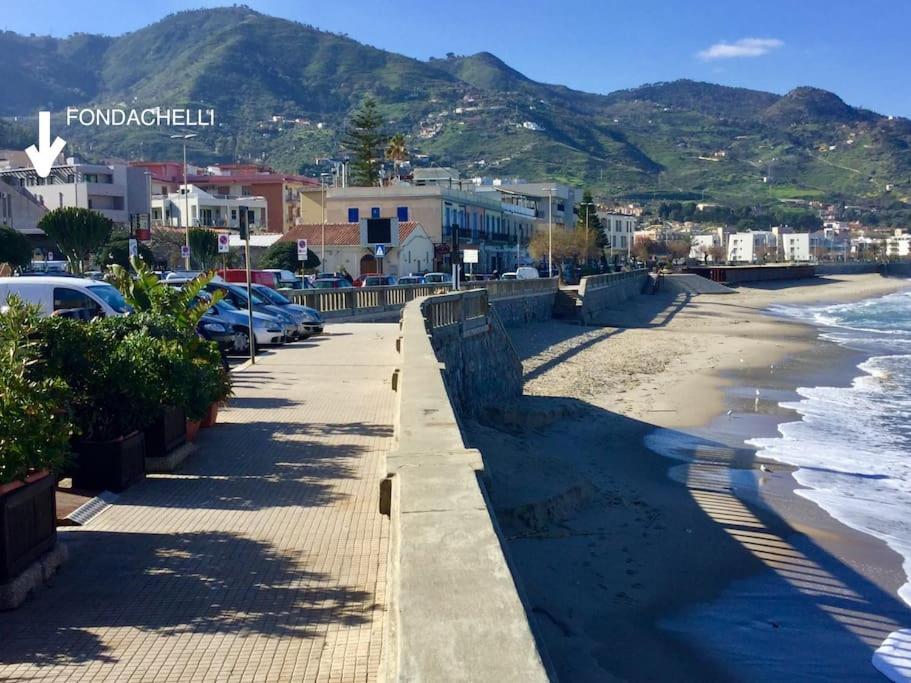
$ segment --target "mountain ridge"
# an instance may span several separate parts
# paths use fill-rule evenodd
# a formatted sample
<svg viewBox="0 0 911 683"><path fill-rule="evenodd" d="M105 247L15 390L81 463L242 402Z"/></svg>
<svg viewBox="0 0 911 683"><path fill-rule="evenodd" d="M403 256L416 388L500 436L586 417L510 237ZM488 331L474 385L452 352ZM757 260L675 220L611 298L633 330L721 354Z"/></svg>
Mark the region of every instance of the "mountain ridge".
<svg viewBox="0 0 911 683"><path fill-rule="evenodd" d="M599 94L534 81L489 52L420 61L301 23L265 15L241 6L177 12L118 38L77 33L66 38L30 37L0 32L0 50L10 57L0 65L0 77L17 86L0 94L0 116L33 117L36 109L83 105L195 105L216 108L221 127L202 133L190 148L199 161L253 159L285 170L314 172L313 158L338 155L340 134L350 113L368 93L377 99L391 129L405 132L412 150L471 175L546 177L594 186L601 194L697 194L745 202L790 197L892 198L911 195L911 168L903 155L911 142L911 122L850 106L833 93L803 85L784 95L684 79ZM71 130L71 138L82 154L123 157L173 156L173 145L156 130ZM311 123L298 125L272 124L273 114Z"/></svg>

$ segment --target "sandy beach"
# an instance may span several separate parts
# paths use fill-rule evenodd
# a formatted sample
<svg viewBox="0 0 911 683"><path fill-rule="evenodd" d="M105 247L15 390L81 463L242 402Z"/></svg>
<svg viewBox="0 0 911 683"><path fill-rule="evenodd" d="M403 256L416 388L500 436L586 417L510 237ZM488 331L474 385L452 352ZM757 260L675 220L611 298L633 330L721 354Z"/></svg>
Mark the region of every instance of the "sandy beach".
<svg viewBox="0 0 911 683"><path fill-rule="evenodd" d="M854 301L887 294L909 285L908 281L857 274L739 289L731 295L644 295L603 316L599 326L583 327L555 321L511 329L512 340L524 364L526 397L511 431L470 423L468 438L484 455L492 500L544 645L561 681L643 680L884 680L869 662L873 652L890 632L911 626L911 613L895 592L906 581L899 556L879 540L846 527L811 502L794 494L795 483L785 465L760 462L744 439L776 433L777 423L796 418L778 402L791 399L797 386L849 384L862 357L819 338L814 327L765 314L771 303L809 304Z"/></svg>

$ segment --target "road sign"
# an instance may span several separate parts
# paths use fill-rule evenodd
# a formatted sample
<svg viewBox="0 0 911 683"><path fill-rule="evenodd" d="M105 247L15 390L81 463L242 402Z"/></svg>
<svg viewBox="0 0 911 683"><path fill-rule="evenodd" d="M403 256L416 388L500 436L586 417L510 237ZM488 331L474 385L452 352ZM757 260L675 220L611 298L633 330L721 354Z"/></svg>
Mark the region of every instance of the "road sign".
<svg viewBox="0 0 911 683"><path fill-rule="evenodd" d="M376 244L376 250L375 252L376 258L384 258L385 256L385 249L384 245L380 244Z"/></svg>
<svg viewBox="0 0 911 683"><path fill-rule="evenodd" d="M297 241L298 261L306 261L308 257L308 241L305 239L298 239Z"/></svg>
<svg viewBox="0 0 911 683"><path fill-rule="evenodd" d="M463 262L467 264L474 264L478 263L478 257L479 251L476 249L465 249L463 253Z"/></svg>
<svg viewBox="0 0 911 683"><path fill-rule="evenodd" d="M129 247L129 257L138 257L138 240L130 238L128 243Z"/></svg>
<svg viewBox="0 0 911 683"><path fill-rule="evenodd" d="M223 233L218 235L218 253L229 253L229 244L230 242L228 234Z"/></svg>
<svg viewBox="0 0 911 683"><path fill-rule="evenodd" d="M183 259L189 258L190 254L190 247L187 245L181 245L180 250L180 252L181 258L185 258Z"/></svg>

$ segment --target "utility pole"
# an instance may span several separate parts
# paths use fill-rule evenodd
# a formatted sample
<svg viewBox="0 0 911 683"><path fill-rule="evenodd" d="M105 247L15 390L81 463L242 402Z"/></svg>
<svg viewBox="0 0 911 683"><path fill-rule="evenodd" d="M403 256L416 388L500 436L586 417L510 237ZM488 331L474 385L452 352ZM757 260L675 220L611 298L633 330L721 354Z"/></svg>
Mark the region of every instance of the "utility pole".
<svg viewBox="0 0 911 683"><path fill-rule="evenodd" d="M184 212L185 232L185 244L187 248L187 255L185 259L185 270L190 271L190 256L189 249L190 245L189 238L189 212L188 187L187 180L188 176L187 169L187 140L196 137L196 133L170 135L170 139L181 139L183 143L183 184L184 204L185 214ZM252 325L251 327L251 335L252 333Z"/></svg>
<svg viewBox="0 0 911 683"><path fill-rule="evenodd" d="M547 188L548 196L548 273L547 277L549 278L553 276L552 252L552 217L553 195L554 188Z"/></svg>

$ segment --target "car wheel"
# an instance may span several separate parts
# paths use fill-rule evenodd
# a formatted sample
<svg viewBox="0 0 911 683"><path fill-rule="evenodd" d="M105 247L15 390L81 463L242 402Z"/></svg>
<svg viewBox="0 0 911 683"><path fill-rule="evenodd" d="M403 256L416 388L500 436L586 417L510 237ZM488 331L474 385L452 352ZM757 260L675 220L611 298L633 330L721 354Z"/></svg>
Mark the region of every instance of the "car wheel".
<svg viewBox="0 0 911 683"><path fill-rule="evenodd" d="M246 328L240 328L235 331L233 349L235 353L248 356L250 348L250 336ZM254 341L254 354L255 352L255 339Z"/></svg>

